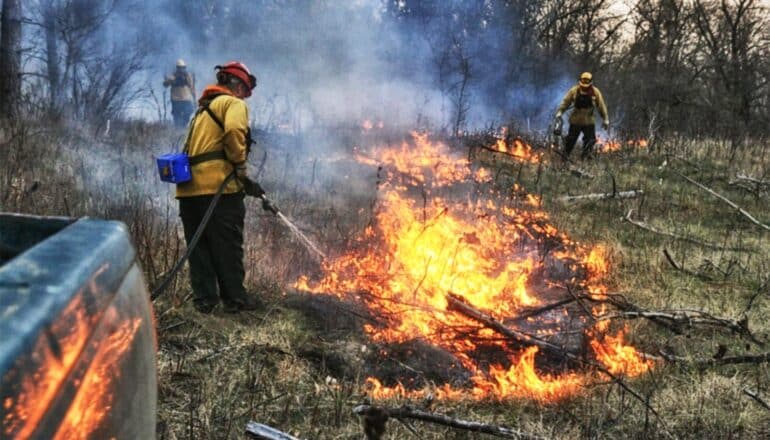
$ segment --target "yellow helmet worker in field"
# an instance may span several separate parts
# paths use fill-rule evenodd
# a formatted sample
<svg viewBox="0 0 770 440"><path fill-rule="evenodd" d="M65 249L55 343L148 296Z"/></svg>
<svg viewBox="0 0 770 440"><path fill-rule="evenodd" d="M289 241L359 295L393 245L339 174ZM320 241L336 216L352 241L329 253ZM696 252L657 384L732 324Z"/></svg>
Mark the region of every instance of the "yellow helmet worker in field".
<svg viewBox="0 0 770 440"><path fill-rule="evenodd" d="M163 83L164 87L171 87L170 97L172 108L172 114L175 126L181 128L186 126L194 109L195 85L194 76L187 70L187 66L183 59L179 59L176 64L176 69L173 74L166 76Z"/></svg>
<svg viewBox="0 0 770 440"><path fill-rule="evenodd" d="M258 197L255 191L263 192L259 186L249 180L246 171L246 162L250 144L248 108L244 100L251 95L257 81L246 66L239 62L230 62L217 67L217 84L206 86L199 100L199 107L190 124L184 151L189 157L192 177L190 181L178 184L176 193L186 241L189 245L217 191L224 184L222 195L215 207L213 213L189 259L190 274L194 306L200 313L209 313L222 301L225 312L257 309L260 304L259 299L246 293L244 282L245 272L243 262L244 221L245 217L244 189L247 181L258 188L248 193ZM227 177L235 172L237 179Z"/></svg>
<svg viewBox="0 0 770 440"><path fill-rule="evenodd" d="M560 118L567 109L574 107L569 117L569 130L565 139L564 152L568 158L580 134L583 133L583 150L580 158L585 159L590 155L596 142L594 110L598 111L603 120L602 126L606 131L609 127L609 120L607 108L602 95L598 88L593 85L593 75L589 72L583 72L578 79L578 84L569 89L558 108L555 117Z"/></svg>

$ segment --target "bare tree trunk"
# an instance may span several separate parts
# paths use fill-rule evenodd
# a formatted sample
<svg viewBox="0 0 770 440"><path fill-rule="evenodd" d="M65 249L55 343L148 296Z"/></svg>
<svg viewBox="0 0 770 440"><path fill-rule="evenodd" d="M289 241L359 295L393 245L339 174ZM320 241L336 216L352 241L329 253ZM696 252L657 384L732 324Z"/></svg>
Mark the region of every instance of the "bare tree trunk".
<svg viewBox="0 0 770 440"><path fill-rule="evenodd" d="M3 0L0 28L1 32L0 39L0 117L16 117L21 91L21 0Z"/></svg>
<svg viewBox="0 0 770 440"><path fill-rule="evenodd" d="M57 11L53 0L44 0L43 7L43 21L45 30L46 60L47 75L49 90L49 111L54 115L58 114L60 106L62 76L58 53L59 46L57 37L58 27L56 17Z"/></svg>

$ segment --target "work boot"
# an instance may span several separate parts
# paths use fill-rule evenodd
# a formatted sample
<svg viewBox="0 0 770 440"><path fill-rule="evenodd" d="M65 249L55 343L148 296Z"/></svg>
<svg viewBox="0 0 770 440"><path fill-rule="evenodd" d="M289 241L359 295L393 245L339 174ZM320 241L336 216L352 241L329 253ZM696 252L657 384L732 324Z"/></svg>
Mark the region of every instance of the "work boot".
<svg viewBox="0 0 770 440"><path fill-rule="evenodd" d="M249 295L245 297L242 301L236 302L232 302L228 301L223 304L223 311L226 313L237 313L243 311L250 311L257 310L263 307L263 303L258 297Z"/></svg>
<svg viewBox="0 0 770 440"><path fill-rule="evenodd" d="M204 303L194 302L194 306L196 310L200 313L205 314L210 314L214 309L217 305L217 303Z"/></svg>

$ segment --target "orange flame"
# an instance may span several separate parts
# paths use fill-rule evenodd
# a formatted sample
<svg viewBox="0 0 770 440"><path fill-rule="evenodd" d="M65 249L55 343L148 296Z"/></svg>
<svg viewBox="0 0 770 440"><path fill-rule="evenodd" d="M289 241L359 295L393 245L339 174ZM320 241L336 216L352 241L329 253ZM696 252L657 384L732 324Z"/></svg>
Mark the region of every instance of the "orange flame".
<svg viewBox="0 0 770 440"><path fill-rule="evenodd" d="M20 389L13 398L6 398L3 405L6 412L3 422L3 431L5 435L20 439L29 438L34 432L39 422L48 409L49 404L58 391L62 380L67 376L84 347L90 334L90 322L81 296L77 296L61 313L63 319L55 322L49 331L51 335L62 335L58 340L61 356L60 358L52 351L48 337L41 336L36 343L33 352L37 366L34 373L12 370L13 374L23 374L25 378L20 385Z"/></svg>
<svg viewBox="0 0 770 440"><path fill-rule="evenodd" d="M388 176L382 186L374 221L357 239L349 252L323 262L323 278L314 282L302 276L294 286L309 292L332 294L344 298L351 295L367 304L373 315L381 317L386 325L365 325L364 330L375 342L394 343L420 339L452 354L471 375L472 390L467 391L445 383L430 390L412 390L401 384L385 387L377 377L366 379L370 394L375 398L422 397L429 393L437 398L530 398L544 402L558 400L574 394L592 373L568 372L556 375L537 372L536 361L537 347L515 347L490 330L449 308L447 295L451 293L502 322L527 308L540 305L541 300L532 286L534 277L548 277L544 260L558 261L584 276L568 281L597 296L607 293L601 281L609 270L605 249L600 246L585 251L551 225L537 198L528 195L510 207L493 188L473 197L455 189L475 180L479 184L489 183L491 173L474 165L442 143L430 142L426 134L413 134L412 140L394 148L375 148L367 155L357 153L357 159L365 164L382 166ZM602 342L590 341L595 353L602 353L603 362L617 361L617 339L605 338ZM474 354L482 346L507 353L508 367L476 359ZM630 368L634 347L622 346L622 353L630 360L625 370L630 376L647 370ZM558 329L533 330L541 338L557 333ZM540 255L543 242L560 250Z"/></svg>
<svg viewBox="0 0 770 440"><path fill-rule="evenodd" d="M53 440L78 439L87 439L92 437L112 408L113 402L116 397L113 393L113 384L120 374L120 361L131 347L136 333L142 322L139 318L120 322L118 328L109 334L106 339L100 341L93 359L64 418L61 423ZM106 314L106 321L113 321L118 319L118 312L111 305Z"/></svg>
<svg viewBox="0 0 770 440"><path fill-rule="evenodd" d="M629 376L638 376L648 371L655 364L652 360L644 358L635 348L624 343L624 332L622 329L614 336L608 334L603 337L604 341L594 340L590 341L591 346L595 353L597 360L604 364L611 373Z"/></svg>
<svg viewBox="0 0 770 440"><path fill-rule="evenodd" d="M498 139L495 144L491 148L494 150L507 154L525 162L534 163L540 163L543 159L542 154L536 153L530 145L517 137L511 143L507 143L505 139Z"/></svg>
<svg viewBox="0 0 770 440"><path fill-rule="evenodd" d="M624 145L622 142L616 139L604 139L601 137L597 136L597 151L603 153L608 153L618 151L622 149ZM649 145L646 139L641 138L639 139L631 139L626 141L625 144L628 148L645 148Z"/></svg>

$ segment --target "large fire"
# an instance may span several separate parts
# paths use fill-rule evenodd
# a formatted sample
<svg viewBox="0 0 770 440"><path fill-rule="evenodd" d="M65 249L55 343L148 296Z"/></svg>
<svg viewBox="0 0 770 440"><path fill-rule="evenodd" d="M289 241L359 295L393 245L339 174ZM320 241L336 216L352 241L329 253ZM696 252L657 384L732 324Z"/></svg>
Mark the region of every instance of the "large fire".
<svg viewBox="0 0 770 440"><path fill-rule="evenodd" d="M373 398L425 396L427 392L438 398L463 398L486 399L529 398L544 402L557 400L573 395L597 373L564 367L548 372L539 367L538 347L525 345L507 339L451 308L449 294L507 325L514 325L536 337L556 341L575 328L571 321L581 322L581 345L593 351L593 358L614 374L631 376L643 373L652 365L631 346L624 344L623 331L611 337L605 321L602 328L592 325L587 313L573 315L566 307L522 320L519 316L577 291L598 299L607 291L601 280L608 270L607 254L601 246L590 249L579 246L551 225L537 198L523 194L518 186L502 192L492 184L489 170L474 165L442 143L431 142L426 135L414 134L412 140L397 147L374 148L367 154L359 153L357 158L361 163L382 166L387 174L381 186L375 220L362 233L349 252L325 261L321 280L300 279L295 287L307 291L360 300L385 324L364 325L365 332L377 343L400 343L419 340L453 355L469 375L466 385L442 384L416 389L397 383L389 387L373 376L366 381ZM530 151L520 150L523 160L534 156ZM492 360L487 355L491 349L497 354Z"/></svg>

